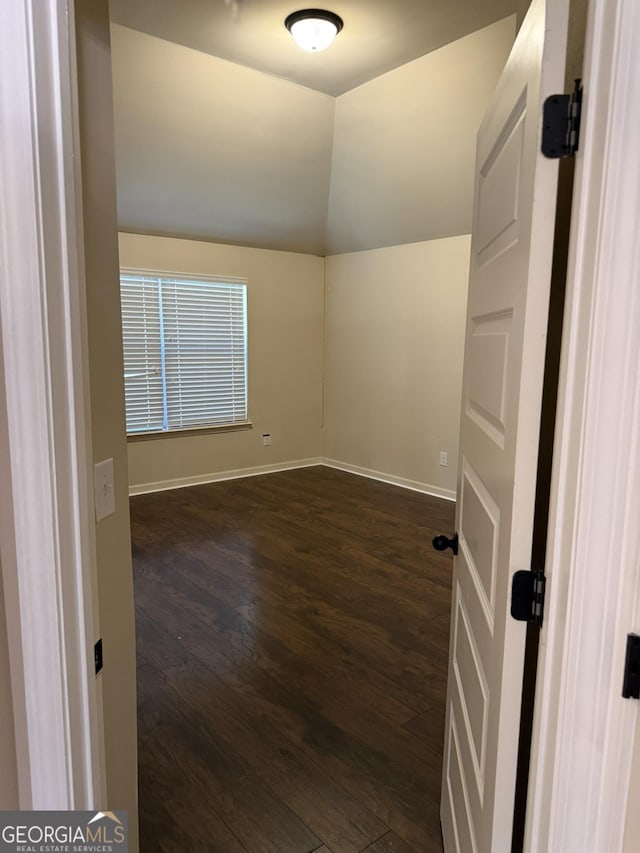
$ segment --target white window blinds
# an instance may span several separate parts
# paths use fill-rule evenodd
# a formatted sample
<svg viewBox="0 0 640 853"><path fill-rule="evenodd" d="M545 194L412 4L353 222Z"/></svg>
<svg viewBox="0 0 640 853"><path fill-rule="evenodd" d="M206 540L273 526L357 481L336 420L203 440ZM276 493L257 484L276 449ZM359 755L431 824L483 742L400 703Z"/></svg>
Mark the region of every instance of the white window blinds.
<svg viewBox="0 0 640 853"><path fill-rule="evenodd" d="M246 282L191 279L145 273L121 272L121 288L127 433L175 430L247 422L246 324Z"/></svg>

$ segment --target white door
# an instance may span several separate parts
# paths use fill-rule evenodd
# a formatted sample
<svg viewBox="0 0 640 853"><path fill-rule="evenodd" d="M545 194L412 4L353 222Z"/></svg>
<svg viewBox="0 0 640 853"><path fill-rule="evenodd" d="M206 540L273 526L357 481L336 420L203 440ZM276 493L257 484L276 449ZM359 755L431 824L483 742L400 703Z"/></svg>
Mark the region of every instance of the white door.
<svg viewBox="0 0 640 853"><path fill-rule="evenodd" d="M540 155L541 104L548 94L563 91L568 0L533 0L478 134L472 248L466 335L456 519L460 551L454 561L452 615L441 813L445 850L509 853L511 842L526 624L509 616L511 575L530 566L538 444L552 254L558 164Z"/></svg>

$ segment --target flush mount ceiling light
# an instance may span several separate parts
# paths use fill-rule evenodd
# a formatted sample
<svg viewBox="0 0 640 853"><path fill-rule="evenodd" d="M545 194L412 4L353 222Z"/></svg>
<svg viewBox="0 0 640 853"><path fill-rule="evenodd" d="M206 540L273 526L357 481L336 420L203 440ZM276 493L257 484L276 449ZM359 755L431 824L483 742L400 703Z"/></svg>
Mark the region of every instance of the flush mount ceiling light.
<svg viewBox="0 0 640 853"><path fill-rule="evenodd" d="M311 52L317 52L327 49L343 27L343 21L339 16L331 12L317 9L307 9L292 13L285 19L285 25L298 45L305 50Z"/></svg>

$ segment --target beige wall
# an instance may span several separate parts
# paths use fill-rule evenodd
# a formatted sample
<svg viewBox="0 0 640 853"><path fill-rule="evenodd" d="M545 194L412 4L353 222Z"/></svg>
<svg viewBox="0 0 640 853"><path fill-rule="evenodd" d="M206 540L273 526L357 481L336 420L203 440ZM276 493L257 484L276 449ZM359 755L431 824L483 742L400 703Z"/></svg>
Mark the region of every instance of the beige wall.
<svg viewBox="0 0 640 853"><path fill-rule="evenodd" d="M401 244L469 233L471 228L476 133L490 97L506 61L515 36L515 14L373 80L339 97L336 103L335 130L328 215L327 242L330 254Z"/></svg>
<svg viewBox="0 0 640 853"><path fill-rule="evenodd" d="M251 431L177 436L129 441L129 477L134 491L188 482L225 472L323 456L449 492L455 490L458 413L473 185L476 131L516 35L515 14L340 96L335 102L335 128L327 225L330 258L226 245L225 228L202 214L199 219L218 234L216 243L125 233L120 236L121 266L249 278L249 391ZM297 180L279 178L282 159L251 137L232 143L237 112L257 100L269 104L274 142L288 124L277 118L292 98L308 99L297 107L296 122L313 127L304 117L317 95L323 148L334 108L327 112L326 96L289 90L290 84L263 80L264 75L114 25L120 180L122 211L147 183L155 187L154 210L179 208L186 199L197 206L215 186L216 196L261 219L266 196L273 216L291 205L287 198ZM150 176L159 163L156 143L148 151L144 144L177 109L180 127L191 126L189 117L212 96L224 121L218 132L225 145L209 151L210 175L199 169L202 151L192 151L194 173L185 175L179 145L169 144L166 173L178 184L170 189ZM169 67L179 75L153 109L137 109L134 102L156 92ZM210 81L210 95L198 84L186 97L178 96L183 81L203 78ZM287 136L308 163L311 149L297 137L299 130ZM328 163L320 157L313 172L318 181L329 181ZM323 274L328 273L326 336L323 348ZM239 161L246 163L253 178L248 182L234 173ZM138 112L158 125L140 134ZM242 94L232 110L223 96L229 89ZM229 175L235 188L221 184L220 163ZM163 230L153 218L144 220L144 230ZM128 162L134 150L144 161L140 169ZM439 451L449 452L449 467L439 466ZM272 447L262 447L262 432L272 433ZM317 204L319 185L305 189ZM388 303L386 286L392 280L394 300ZM121 224L137 226L143 221L124 217ZM204 144L199 127L193 145ZM271 182L279 180L283 193L275 192ZM367 250L380 245L390 247L380 252Z"/></svg>
<svg viewBox="0 0 640 853"><path fill-rule="evenodd" d="M324 260L315 256L132 234L120 234L120 259L123 267L170 271L178 273L243 277L248 280L248 361L249 415L254 428L237 432L164 436L156 440L130 440L129 445L129 474L132 487L207 476L226 471L286 463L321 456L322 359ZM262 433L271 433L271 447L263 447Z"/></svg>
<svg viewBox="0 0 640 853"><path fill-rule="evenodd" d="M325 457L451 493L456 489L456 465L470 240L468 235L439 240L328 257L326 275L327 284L325 376ZM449 452L449 467L439 466L439 451Z"/></svg>
<svg viewBox="0 0 640 853"><path fill-rule="evenodd" d="M212 477L220 473L323 457L448 493L455 491L459 412L470 237L464 236L326 258L142 235L120 234L120 259L123 267L248 278L249 380L249 412L254 428L248 431L192 434L129 441L129 477L134 492ZM448 451L449 467L439 466L439 452ZM264 431L272 434L271 448L261 444ZM323 347L323 314L326 301Z"/></svg>
<svg viewBox="0 0 640 853"><path fill-rule="evenodd" d="M8 641L2 578L2 568L0 564L0 810L17 809L19 804L18 795L18 787L13 710L11 698L12 694L9 660Z"/></svg>
<svg viewBox="0 0 640 853"><path fill-rule="evenodd" d="M116 513L97 524L97 564L100 631L104 646L104 669L101 676L107 785L107 802L99 807L128 810L132 852L137 850L137 804L135 650L124 409L118 265L108 8L108 0L76 0L76 16L81 152L90 372L90 397L94 461L114 458Z"/></svg>
<svg viewBox="0 0 640 853"><path fill-rule="evenodd" d="M323 251L328 196L335 101L332 97L255 70L121 26L112 25L119 224L122 230L158 233L312 253Z"/></svg>
<svg viewBox="0 0 640 853"><path fill-rule="evenodd" d="M316 254L333 254L426 240L470 232L475 133L514 39L517 15L513 15L431 52L335 98L231 62L114 23L112 30L119 222L122 231L179 236L192 239ZM288 49L291 41L282 26L281 35ZM322 63L324 55L309 59Z"/></svg>

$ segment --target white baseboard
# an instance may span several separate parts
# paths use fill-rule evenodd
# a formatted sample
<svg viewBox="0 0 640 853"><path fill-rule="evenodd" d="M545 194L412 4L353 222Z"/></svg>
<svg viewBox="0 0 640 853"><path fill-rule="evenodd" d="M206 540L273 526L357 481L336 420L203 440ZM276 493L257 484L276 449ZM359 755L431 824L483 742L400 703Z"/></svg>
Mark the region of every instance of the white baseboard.
<svg viewBox="0 0 640 853"><path fill-rule="evenodd" d="M212 473L183 478L133 485L129 486L129 495L132 496L217 482L321 465L365 477L451 501L455 501L457 495L454 491L373 470L332 459L318 457L288 462Z"/></svg>
<svg viewBox="0 0 640 853"><path fill-rule="evenodd" d="M133 485L129 486L129 495L132 496L216 482L260 475L282 471L315 466L323 464L323 460L319 457L288 462L225 471L169 480Z"/></svg>
<svg viewBox="0 0 640 853"><path fill-rule="evenodd" d="M322 465L401 487L416 491L436 497L455 502L456 498L455 491L396 476L331 459L323 458L320 463Z"/></svg>

